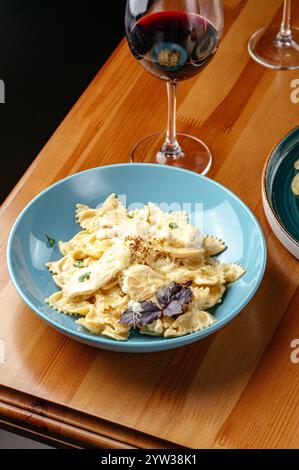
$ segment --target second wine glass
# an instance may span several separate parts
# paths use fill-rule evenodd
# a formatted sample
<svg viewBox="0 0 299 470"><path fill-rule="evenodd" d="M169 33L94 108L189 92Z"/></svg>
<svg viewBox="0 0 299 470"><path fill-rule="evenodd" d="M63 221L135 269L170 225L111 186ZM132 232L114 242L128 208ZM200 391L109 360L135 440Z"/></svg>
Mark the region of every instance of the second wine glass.
<svg viewBox="0 0 299 470"><path fill-rule="evenodd" d="M258 63L266 67L278 70L292 70L299 69L299 29L291 27L291 0L284 0L283 7L283 12L281 25L279 31L276 26L272 26L266 27L254 33L251 37L248 44L248 49L250 56Z"/></svg>
<svg viewBox="0 0 299 470"><path fill-rule="evenodd" d="M209 62L217 50L223 30L223 10L221 0L128 0L126 10L126 34L129 46L134 56L146 70L159 79L166 81L168 96L168 119L166 133L157 133L144 138L136 144L132 151L131 160L135 162L142 162L159 163L187 168L205 175L211 166L212 158L211 153L206 144L194 136L176 132L176 88L179 81L188 79L199 73Z"/></svg>

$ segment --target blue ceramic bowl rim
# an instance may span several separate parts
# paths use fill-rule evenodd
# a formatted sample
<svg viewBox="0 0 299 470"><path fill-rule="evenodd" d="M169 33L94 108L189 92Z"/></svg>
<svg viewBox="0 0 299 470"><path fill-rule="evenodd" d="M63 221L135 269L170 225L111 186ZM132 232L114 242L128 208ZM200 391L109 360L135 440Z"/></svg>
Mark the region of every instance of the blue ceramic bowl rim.
<svg viewBox="0 0 299 470"><path fill-rule="evenodd" d="M110 345L116 345L117 341L109 338L85 333L79 330L75 332L70 330L66 327L58 324L37 308L34 305L20 287L16 278L12 264L12 247L15 233L27 210L38 200L58 185L75 178L79 175L91 173L97 171L101 168L112 168L134 167L141 166L146 169L148 167L157 167L162 171L167 170L180 172L195 175L200 179L208 179L219 188L232 197L239 203L252 219L256 227L261 240L262 260L258 279L254 287L236 310L230 313L228 317L216 322L208 328L181 337L157 339L153 342L144 343L130 338L130 342L122 341L122 345L129 351L137 348L145 350L155 348L158 352L160 347L166 344L171 344L175 347L183 346L184 344L188 344L188 338L192 337L195 341L203 337L210 335L224 326L236 317L250 301L259 287L264 275L267 259L267 253L266 244L263 232L256 217L253 213L243 201L231 191L216 181L189 170L179 168L147 163L122 163L118 164L106 165L85 170L81 172L70 175L56 182L43 190L26 205L17 218L10 233L7 245L7 261L9 274L19 295L30 308L34 312L48 324L71 337L84 340L91 345L94 343Z"/></svg>
<svg viewBox="0 0 299 470"><path fill-rule="evenodd" d="M289 238L291 242L299 248L299 241L293 237L293 236L287 229L284 224L279 215L276 211L272 203L271 195L268 193L267 184L267 179L269 175L269 167L272 159L277 151L292 134L299 131L299 126L296 126L285 135L280 140L275 146L272 150L265 164L263 172L262 181L262 190L266 198L269 207L274 217L283 233Z"/></svg>

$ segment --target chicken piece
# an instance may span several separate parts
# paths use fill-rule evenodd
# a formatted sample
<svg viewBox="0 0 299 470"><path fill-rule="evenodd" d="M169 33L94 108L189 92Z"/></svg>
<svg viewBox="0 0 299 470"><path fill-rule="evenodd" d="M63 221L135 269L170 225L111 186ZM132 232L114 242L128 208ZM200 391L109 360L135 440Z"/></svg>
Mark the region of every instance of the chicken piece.
<svg viewBox="0 0 299 470"><path fill-rule="evenodd" d="M122 270L126 268L129 265L130 261L131 252L129 248L123 244L117 243L107 250L100 259L91 266L73 274L65 288L66 297L70 300L83 295L90 295L105 285Z"/></svg>

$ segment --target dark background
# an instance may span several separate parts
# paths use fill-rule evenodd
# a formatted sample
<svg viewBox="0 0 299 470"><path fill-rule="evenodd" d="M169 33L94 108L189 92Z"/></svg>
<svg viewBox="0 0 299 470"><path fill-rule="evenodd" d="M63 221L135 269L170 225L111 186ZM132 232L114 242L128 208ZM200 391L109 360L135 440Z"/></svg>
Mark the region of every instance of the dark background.
<svg viewBox="0 0 299 470"><path fill-rule="evenodd" d="M49 138L124 35L124 18L125 0L106 0L73 2L49 0L0 0L0 78L5 82L5 104L0 104L0 154L2 170L0 174L0 203L1 203Z"/></svg>

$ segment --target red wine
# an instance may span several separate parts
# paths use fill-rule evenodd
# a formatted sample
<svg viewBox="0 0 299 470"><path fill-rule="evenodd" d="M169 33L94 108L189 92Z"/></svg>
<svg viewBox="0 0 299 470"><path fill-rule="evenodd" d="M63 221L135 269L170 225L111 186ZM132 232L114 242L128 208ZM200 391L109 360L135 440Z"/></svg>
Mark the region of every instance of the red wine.
<svg viewBox="0 0 299 470"><path fill-rule="evenodd" d="M127 37L130 48L133 54L149 72L159 78L167 80L182 80L190 78L199 72L209 61L216 51L219 43L219 35L212 23L202 16L197 14L178 11L163 11L144 16L137 22L131 30L127 31Z"/></svg>

